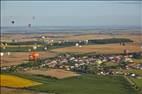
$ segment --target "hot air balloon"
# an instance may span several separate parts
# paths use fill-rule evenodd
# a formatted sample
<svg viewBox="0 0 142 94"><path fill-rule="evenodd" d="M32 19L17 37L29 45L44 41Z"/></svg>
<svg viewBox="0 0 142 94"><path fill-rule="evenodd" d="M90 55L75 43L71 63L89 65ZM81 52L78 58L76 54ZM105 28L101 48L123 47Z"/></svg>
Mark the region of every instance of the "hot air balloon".
<svg viewBox="0 0 142 94"><path fill-rule="evenodd" d="M10 16L11 23L14 24L15 23L14 18L13 16Z"/></svg>
<svg viewBox="0 0 142 94"><path fill-rule="evenodd" d="M32 19L35 20L35 16L33 16Z"/></svg>
<svg viewBox="0 0 142 94"><path fill-rule="evenodd" d="M28 27L31 28L31 24L28 24Z"/></svg>
<svg viewBox="0 0 142 94"><path fill-rule="evenodd" d="M10 22L13 24L16 22L14 20Z"/></svg>
<svg viewBox="0 0 142 94"><path fill-rule="evenodd" d="M34 61L38 59L39 57L39 53L35 52L32 52L29 56L29 60L34 60Z"/></svg>

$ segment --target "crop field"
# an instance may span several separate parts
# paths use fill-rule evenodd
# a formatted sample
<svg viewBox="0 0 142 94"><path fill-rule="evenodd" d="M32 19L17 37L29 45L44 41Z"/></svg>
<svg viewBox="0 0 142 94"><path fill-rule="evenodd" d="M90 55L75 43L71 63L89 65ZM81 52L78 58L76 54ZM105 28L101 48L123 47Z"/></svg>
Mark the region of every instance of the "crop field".
<svg viewBox="0 0 142 94"><path fill-rule="evenodd" d="M19 88L22 88L32 86L42 84L34 81L33 81L22 78L16 76L10 75L1 74L0 77L1 78L0 81L0 83L1 81L0 86L5 87Z"/></svg>
<svg viewBox="0 0 142 94"><path fill-rule="evenodd" d="M68 71L58 70L54 69L45 71L46 70L36 70L32 69L34 70L28 70L27 72L21 73L3 74L0 75L1 79L1 83L2 91L6 91L8 92L2 94L38 94L38 92L42 92L54 94L139 94L130 84L126 79L121 76L103 76L88 74L80 74ZM82 45L82 47L78 47L72 46L68 47L64 46L61 48L57 47L53 47L53 49L48 49L48 51L43 51L43 47L41 46L42 50L37 50L40 55L40 59L54 57L59 54L62 53L80 53L78 54L86 53L90 53L94 52L97 54L110 54L123 53L126 48L129 52L140 52L141 50L140 45L141 35L123 34L114 35L108 34L91 34L75 35L67 34L69 35L64 35L61 37L56 38L56 36L55 35L51 36L47 34L46 33L47 37L45 40L53 40L57 41L62 40L79 40L99 39L118 38L126 38L130 39L134 41L133 43L126 43L125 47L119 44L106 44ZM0 61L1 66L9 66L14 65L21 64L27 61L29 55L28 48L32 48L33 45L27 45L24 44L20 45L9 45L9 48L5 49L10 51L12 55L8 55L7 51L3 51L5 52L3 57L1 57L1 63ZM39 34L30 35L26 35L15 34L11 35L2 36L2 41L10 42L14 39L19 41L20 42L35 41L39 38ZM132 79L137 85L138 87L142 88L142 80L140 79ZM129 72L135 73L141 75L142 71L140 70L129 70ZM114 64L110 63L106 66L117 66ZM19 88L26 88L31 90L19 90ZM137 63L141 62L141 60L134 59L136 60L133 60ZM6 87L11 87L13 88L8 88Z"/></svg>
<svg viewBox="0 0 142 94"><path fill-rule="evenodd" d="M142 63L142 59L134 59L132 60L136 63Z"/></svg>
<svg viewBox="0 0 142 94"><path fill-rule="evenodd" d="M95 33L97 34L94 33L90 34L76 35L77 36L72 35L65 37L62 39L71 40L83 40L96 39L100 39L113 38L126 38L131 39L136 42L139 43L140 43L142 38L140 34L139 35L137 34L138 35L127 33L123 33L125 32L118 34L111 35L113 34L99 34Z"/></svg>
<svg viewBox="0 0 142 94"><path fill-rule="evenodd" d="M21 74L14 74L20 76L22 76L21 77L37 81L44 84L42 84L37 86L30 87L31 90L41 92L46 92L56 94L138 94L131 86L127 81L127 80L120 76L101 76L86 74L82 74L81 76L68 78L62 79L57 79L45 77L39 76L29 75L25 76Z"/></svg>
<svg viewBox="0 0 142 94"><path fill-rule="evenodd" d="M133 80L135 84L142 90L142 77L141 79L135 78L131 78L132 82Z"/></svg>
<svg viewBox="0 0 142 94"><path fill-rule="evenodd" d="M43 35L46 36L47 36L47 40L85 40L94 39L98 39L113 38L126 38L131 39L136 42L139 43L141 42L141 34L133 34L129 33L119 32L119 34L112 34L114 35L110 34L102 34L94 33L88 34L90 33L86 34L79 34L81 35L77 34L79 35L71 34L62 34L64 33L58 34L60 33L56 34L52 34L46 33L48 34L44 34L38 35L40 34L3 34L1 37L2 40L1 41L11 42L11 40L16 39L14 40L23 41L21 42L26 41L33 41L37 40L36 37L38 37L42 35ZM60 38L56 37L57 35L61 37ZM51 37L52 36L54 37Z"/></svg>
<svg viewBox="0 0 142 94"><path fill-rule="evenodd" d="M8 66L15 65L23 63L23 62L28 60L28 57L30 53L28 52L11 52L11 54L9 57L5 52L5 55L4 56L0 58L1 62L0 61L1 66ZM48 51L44 51L46 52L39 52L40 56L40 58L48 58L56 56L58 54Z"/></svg>
<svg viewBox="0 0 142 94"><path fill-rule="evenodd" d="M25 73L28 73L36 75L40 75L54 77L60 79L72 77L77 76L78 76L80 75L74 72L68 71L66 71L62 69L50 69L46 70L30 70Z"/></svg>
<svg viewBox="0 0 142 94"><path fill-rule="evenodd" d="M122 46L119 44L107 44L103 45L88 45L80 47L73 46L71 47L60 48L54 49L51 51L63 53L67 52L74 53L84 53L95 52L99 54L112 54L119 53L123 53L125 49L128 49L130 53L131 52L137 52L141 51L140 46L138 45L128 44L124 46Z"/></svg>

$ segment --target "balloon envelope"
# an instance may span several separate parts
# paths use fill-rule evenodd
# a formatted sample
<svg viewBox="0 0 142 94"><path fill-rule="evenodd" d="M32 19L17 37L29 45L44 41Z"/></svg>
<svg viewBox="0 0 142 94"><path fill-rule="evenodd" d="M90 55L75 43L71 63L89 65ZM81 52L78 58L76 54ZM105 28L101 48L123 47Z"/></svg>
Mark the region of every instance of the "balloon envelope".
<svg viewBox="0 0 142 94"><path fill-rule="evenodd" d="M31 26L31 24L28 24L29 29Z"/></svg>
<svg viewBox="0 0 142 94"><path fill-rule="evenodd" d="M16 21L11 21L12 24L16 23L14 22Z"/></svg>
<svg viewBox="0 0 142 94"><path fill-rule="evenodd" d="M33 16L32 19L35 20L35 16Z"/></svg>

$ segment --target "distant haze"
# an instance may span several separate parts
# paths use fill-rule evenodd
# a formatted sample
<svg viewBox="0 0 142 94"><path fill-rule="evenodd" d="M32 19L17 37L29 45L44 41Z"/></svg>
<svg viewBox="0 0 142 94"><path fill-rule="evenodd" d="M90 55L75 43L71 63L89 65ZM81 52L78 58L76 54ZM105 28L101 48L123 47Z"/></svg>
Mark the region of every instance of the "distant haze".
<svg viewBox="0 0 142 94"><path fill-rule="evenodd" d="M18 26L28 26L28 24L32 24L32 26L138 26L138 27L142 26L142 1L1 1L1 26L13 26L11 27ZM15 21L14 25L13 23L12 25L11 21Z"/></svg>

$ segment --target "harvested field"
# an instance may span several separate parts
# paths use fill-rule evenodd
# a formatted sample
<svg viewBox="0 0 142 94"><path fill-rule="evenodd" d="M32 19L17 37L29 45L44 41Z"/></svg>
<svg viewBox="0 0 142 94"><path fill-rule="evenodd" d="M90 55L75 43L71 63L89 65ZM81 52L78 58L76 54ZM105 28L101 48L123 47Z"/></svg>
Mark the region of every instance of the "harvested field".
<svg viewBox="0 0 142 94"><path fill-rule="evenodd" d="M29 80L19 77L11 75L9 75L1 74L0 77L1 78L0 81L1 82L0 86L2 87L6 87L19 88L29 87L32 86L39 85L42 83L35 82L31 80Z"/></svg>
<svg viewBox="0 0 142 94"><path fill-rule="evenodd" d="M50 40L84 40L95 39L99 39L114 38L127 38L132 40L136 42L141 42L142 38L142 34L133 34L129 33L119 32L119 34L115 34L111 35L113 34L109 34L105 33L107 34L92 33L76 35L72 34L62 34L64 33L58 34L60 33L56 34L48 34L50 33L44 34L40 34L42 35L36 34L28 34L30 35L26 34L3 34L1 37L1 41L5 41L10 42L12 42L10 41L14 39L22 42L25 41L34 41L38 39L35 37L41 37L39 36L43 35L48 37L45 39ZM59 38L57 36L56 38L57 34L59 36L63 36ZM55 37L51 37L51 36L55 36Z"/></svg>
<svg viewBox="0 0 142 94"><path fill-rule="evenodd" d="M119 53L123 53L125 49L129 50L129 52L137 52L141 51L141 49L139 45L131 44L127 44L126 46L122 46L119 44L106 44L104 45L88 45L80 47L76 47L74 46L70 47L60 48L52 50L52 51L57 52L63 53L67 52L74 53L84 53L95 52L99 54L112 54Z"/></svg>
<svg viewBox="0 0 142 94"><path fill-rule="evenodd" d="M0 58L1 60L0 64L2 65L0 66L8 66L20 64L27 60L28 60L29 52L11 52L11 55L9 56L5 54L4 56ZM56 53L51 52L47 51L43 52L39 52L40 56L40 58L47 58L56 56Z"/></svg>
<svg viewBox="0 0 142 94"><path fill-rule="evenodd" d="M142 35L139 34L138 36L138 34L136 35L128 33L124 33L120 34L122 33L118 34L113 34L115 35L107 34L97 34L93 33L95 34L88 34L84 35L86 34L82 35L78 35L78 36L71 35L67 37L64 37L64 40L83 40L96 39L101 39L114 38L127 38L132 40L138 43L140 43L142 39Z"/></svg>
<svg viewBox="0 0 142 94"><path fill-rule="evenodd" d="M31 70L26 72L28 73L38 75L48 76L53 77L60 79L71 77L77 76L81 75L74 72L68 71L66 71L62 69L50 69L48 70Z"/></svg>

